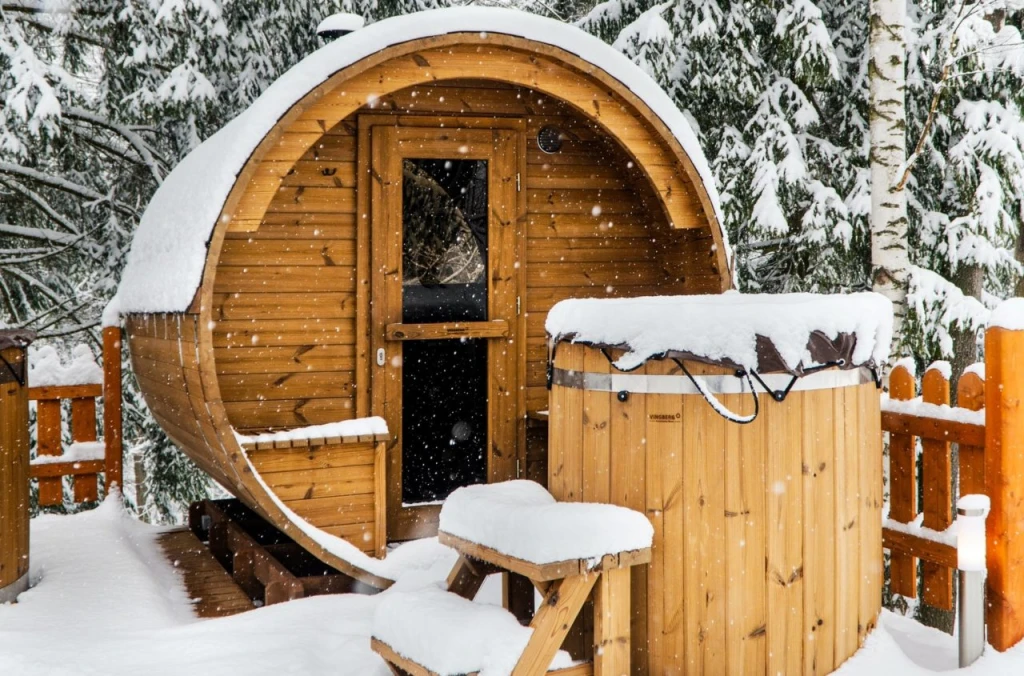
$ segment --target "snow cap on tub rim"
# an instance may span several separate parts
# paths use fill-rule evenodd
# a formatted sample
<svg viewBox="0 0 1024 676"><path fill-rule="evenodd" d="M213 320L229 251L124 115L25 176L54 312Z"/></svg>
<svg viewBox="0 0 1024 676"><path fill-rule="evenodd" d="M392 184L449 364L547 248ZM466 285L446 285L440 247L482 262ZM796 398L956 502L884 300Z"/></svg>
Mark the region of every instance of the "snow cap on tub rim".
<svg viewBox="0 0 1024 676"><path fill-rule="evenodd" d="M1000 328L1008 330L1024 330L1024 298L1011 298L1000 303L991 313L988 324L988 328Z"/></svg>
<svg viewBox="0 0 1024 676"><path fill-rule="evenodd" d="M151 200L136 230L119 289L122 314L187 311L201 282L210 239L227 198L252 153L293 105L337 72L388 47L408 41L454 33L502 34L523 38L565 50L603 70L643 101L671 132L696 169L713 208L731 268L731 258L719 198L712 173L696 135L682 112L648 74L610 45L572 25L516 10L488 7L455 7L415 13L380 21L325 44L273 82L253 104L185 157L169 174Z"/></svg>
<svg viewBox="0 0 1024 676"><path fill-rule="evenodd" d="M573 299L558 302L548 314L545 327L550 338L626 350L614 365L621 370L633 369L653 357L666 355L761 372L783 370L797 376L827 360L843 359L842 368L870 367L878 368L887 362L892 341L893 321L892 302L884 296L870 291L850 294L752 294L730 293L716 295L660 296L633 298Z"/></svg>

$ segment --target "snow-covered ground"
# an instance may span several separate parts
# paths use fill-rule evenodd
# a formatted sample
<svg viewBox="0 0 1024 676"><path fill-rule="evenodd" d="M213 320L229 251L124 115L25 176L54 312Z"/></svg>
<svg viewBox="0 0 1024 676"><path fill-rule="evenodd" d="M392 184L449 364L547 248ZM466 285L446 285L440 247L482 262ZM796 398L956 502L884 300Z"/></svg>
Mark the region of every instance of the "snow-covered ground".
<svg viewBox="0 0 1024 676"><path fill-rule="evenodd" d="M18 604L0 606L0 673L24 676L120 676L272 674L388 676L389 670L368 648L372 616L380 597L345 595L311 598L263 608L225 619L196 620L176 572L164 558L155 540L161 530L134 521L110 500L96 510L71 516L43 516L32 521L32 589L23 594ZM879 627L862 650L836 673L842 676L915 676L956 669L956 639L885 611ZM991 650L965 674L1024 674L1023 645L1002 655ZM445 577L448 563L441 563L406 574L395 587L407 588ZM494 597L498 585L487 585L482 593Z"/></svg>

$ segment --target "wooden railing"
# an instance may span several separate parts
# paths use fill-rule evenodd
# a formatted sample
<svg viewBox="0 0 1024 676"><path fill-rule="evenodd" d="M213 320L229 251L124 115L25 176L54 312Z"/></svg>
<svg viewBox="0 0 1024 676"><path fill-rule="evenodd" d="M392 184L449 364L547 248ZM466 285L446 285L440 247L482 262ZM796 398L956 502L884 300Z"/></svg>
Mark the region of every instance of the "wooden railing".
<svg viewBox="0 0 1024 676"><path fill-rule="evenodd" d="M107 494L122 482L121 330L117 327L106 327L103 332L103 384L63 385L34 387L29 381L28 399L36 401L36 425L37 455L31 466L30 477L38 481L38 502L41 507L59 505L64 502L63 481L64 476L73 476L73 498L76 503L97 501L99 497L98 474L104 473ZM71 446L65 447L63 441L63 409L65 400L70 401ZM97 400L100 396L103 400L103 440L99 441L97 431Z"/></svg>
<svg viewBox="0 0 1024 676"><path fill-rule="evenodd" d="M923 379L921 400L914 400L914 379L908 370L896 367L891 374L889 399L883 404L882 429L890 434L890 512L883 531L884 544L891 552L892 592L915 598L917 591L917 560L921 561L924 602L942 609L952 607L952 569L956 566L955 533L952 529L953 482L950 443L959 444L959 496L981 492L992 500L986 526L987 556L986 623L988 643L1001 652L1024 640L1024 575L1019 568L1024 557L1024 421L1024 329L995 326L985 332L985 367L967 372L958 382L958 407L949 408L949 384L941 368L928 369ZM923 515L917 515L917 471L921 472ZM916 467L916 437L922 441L921 468Z"/></svg>
<svg viewBox="0 0 1024 676"><path fill-rule="evenodd" d="M958 407L951 409L948 364L940 362L929 367L922 379L922 396L917 398L914 374L903 365L895 367L890 376L890 399L883 404L882 429L890 434L890 503L889 518L883 531L884 546L891 551L890 578L892 592L916 599L918 586L918 559L923 580L923 602L946 611L953 609L953 572L957 564L955 537L951 529L953 522L953 462L951 443L959 444L959 494L985 493L984 456L985 430L983 365L975 365L958 382ZM923 489L922 514L918 514L918 471ZM918 469L916 441L921 440L921 461Z"/></svg>

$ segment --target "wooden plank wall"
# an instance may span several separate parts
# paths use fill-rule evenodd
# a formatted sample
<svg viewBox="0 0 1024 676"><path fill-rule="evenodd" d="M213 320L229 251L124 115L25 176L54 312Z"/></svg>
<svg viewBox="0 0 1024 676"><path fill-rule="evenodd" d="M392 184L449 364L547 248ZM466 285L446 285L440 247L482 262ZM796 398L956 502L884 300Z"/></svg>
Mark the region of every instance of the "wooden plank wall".
<svg viewBox="0 0 1024 676"><path fill-rule="evenodd" d="M324 531L347 540L369 555L374 556L382 549L376 530L377 501L384 498L376 494L376 445L370 442L287 449L253 450L247 452L252 464L281 501L305 520Z"/></svg>
<svg viewBox="0 0 1024 676"><path fill-rule="evenodd" d="M856 651L874 626L881 604L882 566L881 533L881 444L879 397L873 383L833 390L793 391L781 405L762 397L759 419L748 425L736 425L717 414L700 396L633 395L621 403L615 394L557 387L552 392L550 456L549 489L560 500L612 502L645 512L656 529L651 565L633 571L633 674L827 674ZM557 350L558 367L607 373L608 361L596 350L564 344ZM750 395L722 395L721 402L741 415L754 411ZM669 362L649 362L635 374L680 375L679 368Z"/></svg>
<svg viewBox="0 0 1024 676"><path fill-rule="evenodd" d="M197 365L195 315L154 314L129 316L127 326L133 371L141 384L152 414L176 444L199 466L248 505L273 521L279 529L286 526L279 513L268 515L250 491L263 491L247 471L240 476L218 439ZM384 526L378 519L382 511L382 451L371 442L249 452L249 458L280 500L306 520L328 532L348 540L358 548L372 555L381 555L384 544ZM293 530L288 534L297 539L302 535Z"/></svg>
<svg viewBox="0 0 1024 676"><path fill-rule="evenodd" d="M291 168L272 149L256 176L286 176L258 230L228 233L216 271L213 315L215 359L222 395L229 417L239 430L250 431L323 423L355 416L356 264L356 204L355 191L357 115L351 116L331 129ZM654 191L622 151L608 142L591 124L559 102L518 87L483 81L453 81L407 89L380 99L369 113L524 117L528 126L528 169L523 188L529 194L524 304L528 316L527 411L546 410L544 322L549 307L562 298L717 291L719 283L707 227L670 230L660 209L654 207ZM565 134L562 151L548 156L537 148L536 132L545 125L557 125ZM696 198L688 194L696 219L701 217ZM278 147L286 150L290 140L287 132Z"/></svg>

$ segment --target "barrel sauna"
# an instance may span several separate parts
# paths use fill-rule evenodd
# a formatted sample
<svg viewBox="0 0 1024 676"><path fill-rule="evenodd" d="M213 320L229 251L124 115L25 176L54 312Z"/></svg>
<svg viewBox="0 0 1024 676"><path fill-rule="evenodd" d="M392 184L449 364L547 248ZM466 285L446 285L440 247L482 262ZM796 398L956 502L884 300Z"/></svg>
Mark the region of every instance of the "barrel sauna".
<svg viewBox="0 0 1024 676"><path fill-rule="evenodd" d="M26 349L34 337L28 331L0 330L0 604L13 602L21 592L28 588L29 580L29 451L27 362Z"/></svg>
<svg viewBox="0 0 1024 676"><path fill-rule="evenodd" d="M646 74L610 46L566 24L510 10L464 7L401 16L367 26L326 45L283 75L251 107L184 158L156 192L136 232L118 294L134 374L154 416L177 446L223 486L321 560L376 587L391 582L366 572L387 543L434 535L440 501L457 485L546 475L546 313L565 298L720 293L733 287L717 195L699 144L682 113ZM383 462L366 446L246 448L235 434L246 437L375 416L385 419L389 434ZM434 240L423 236L432 197L446 193L466 222L436 232L457 232L475 278L448 283L420 273ZM412 442L428 437L454 440L458 451L436 460ZM448 482L440 487L405 480L414 465ZM468 416L424 429L421 423L461 409L473 407ZM438 375L422 368L444 357L460 363ZM466 375L454 385L445 373Z"/></svg>
<svg viewBox="0 0 1024 676"><path fill-rule="evenodd" d="M633 674L787 674L831 672L861 646L880 612L883 571L881 517L882 495L882 446L879 391L868 368L823 370L798 377L783 401L775 401L759 387L758 416L744 425L717 412L693 386L683 367L740 420L755 413L755 401L732 363L726 366L711 359L651 359L625 374L612 364L624 351L565 340L554 345L550 415L549 490L558 500L608 502L646 512L655 528L653 559L648 568L633 570ZM793 376L767 370L758 374L773 390L781 391Z"/></svg>

